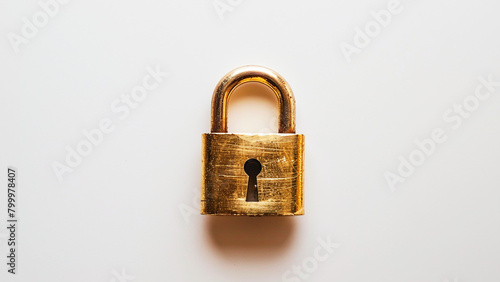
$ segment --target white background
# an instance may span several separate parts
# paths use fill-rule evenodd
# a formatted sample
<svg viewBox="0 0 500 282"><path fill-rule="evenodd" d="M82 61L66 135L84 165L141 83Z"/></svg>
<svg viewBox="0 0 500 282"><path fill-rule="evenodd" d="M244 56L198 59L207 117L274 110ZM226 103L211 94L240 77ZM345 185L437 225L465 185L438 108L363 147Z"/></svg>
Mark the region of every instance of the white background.
<svg viewBox="0 0 500 282"><path fill-rule="evenodd" d="M399 12L361 48L355 46L356 27L363 30L380 10L387 10L388 0L365 1L176 1L73 1L63 5L46 24L16 48L9 39L14 33L21 37L25 16L30 22L42 9L38 1L2 1L0 5L0 110L1 128L0 153L1 281L302 281L297 268L308 281L396 281L463 282L500 280L500 87L496 87L461 123L444 121L443 114L473 95L481 77L500 82L500 5L498 1L400 1ZM209 130L211 93L219 79L231 69L248 64L264 65L278 72L289 82L296 96L298 132L306 135L305 216L292 218L213 218L197 214L199 207L201 134ZM257 132L276 130L276 103L266 89L252 84L239 90L230 103L230 130ZM18 168L18 263L15 276L7 273L6 244L7 165ZM73 149L86 138L82 131L95 129L108 117L115 128L59 182L52 164L66 164L67 146ZM388 172L397 173L401 160L420 150L413 140L430 139L435 128L442 128L446 137L418 167L392 190L384 175ZM110 108L121 95L128 95L148 74L146 69L158 67L169 74L125 119ZM318 240L330 240L339 245L331 254L322 249ZM359 50L347 58L340 47L344 42ZM314 254L320 249L321 261Z"/></svg>

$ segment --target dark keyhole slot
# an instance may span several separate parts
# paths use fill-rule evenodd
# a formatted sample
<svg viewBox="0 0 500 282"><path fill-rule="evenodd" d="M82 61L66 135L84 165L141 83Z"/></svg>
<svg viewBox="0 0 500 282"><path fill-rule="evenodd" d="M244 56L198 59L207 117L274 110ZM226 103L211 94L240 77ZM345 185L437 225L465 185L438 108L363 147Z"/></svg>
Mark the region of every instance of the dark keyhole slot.
<svg viewBox="0 0 500 282"><path fill-rule="evenodd" d="M261 171L262 167L261 163L256 159L250 159L245 162L244 166L244 170L245 172L249 177L246 201L249 202L258 202L258 195L257 176Z"/></svg>

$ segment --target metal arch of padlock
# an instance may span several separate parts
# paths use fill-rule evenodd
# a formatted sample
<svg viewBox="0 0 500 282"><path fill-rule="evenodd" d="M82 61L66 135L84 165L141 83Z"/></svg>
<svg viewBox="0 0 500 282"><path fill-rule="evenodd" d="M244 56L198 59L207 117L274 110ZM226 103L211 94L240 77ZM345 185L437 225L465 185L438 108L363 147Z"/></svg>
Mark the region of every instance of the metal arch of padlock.
<svg viewBox="0 0 500 282"><path fill-rule="evenodd" d="M278 215L304 215L304 209L304 135L295 133L295 99L288 83L277 73L267 68L258 66L244 66L231 71L220 80L213 94L212 101L211 133L202 134L202 161L201 214L214 215L242 215L255 216ZM229 97L237 87L246 82L260 82L272 89L278 99L279 109L279 133L273 134L240 134L228 133L227 126L227 106Z"/></svg>

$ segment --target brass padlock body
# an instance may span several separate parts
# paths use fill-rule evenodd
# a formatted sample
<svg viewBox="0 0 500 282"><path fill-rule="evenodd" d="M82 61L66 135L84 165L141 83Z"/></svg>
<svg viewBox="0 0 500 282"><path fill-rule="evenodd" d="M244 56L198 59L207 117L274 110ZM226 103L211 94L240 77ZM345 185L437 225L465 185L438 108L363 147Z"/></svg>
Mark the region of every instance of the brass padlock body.
<svg viewBox="0 0 500 282"><path fill-rule="evenodd" d="M202 134L202 167L201 214L216 215L244 215L253 216L276 215L304 215L304 135L295 134L295 100L288 84L279 74L267 68L256 66L246 66L233 70L220 80L213 94L212 103L211 133ZM239 134L227 133L227 104L230 94L240 85L247 82L259 82L268 86L277 97L279 106L279 134ZM244 169L244 164L251 159L257 160L261 166L260 173L256 176L258 195L258 201L253 198L247 199L247 188L253 187L249 181L249 177Z"/></svg>
<svg viewBox="0 0 500 282"><path fill-rule="evenodd" d="M225 215L252 215L256 216L269 215L304 215L303 202L304 136L301 134L246 134L212 133L202 135L202 179L201 210L202 214ZM262 171L258 176L259 202L247 202L246 197L248 177L243 168L246 161L252 158L259 160L262 165Z"/></svg>

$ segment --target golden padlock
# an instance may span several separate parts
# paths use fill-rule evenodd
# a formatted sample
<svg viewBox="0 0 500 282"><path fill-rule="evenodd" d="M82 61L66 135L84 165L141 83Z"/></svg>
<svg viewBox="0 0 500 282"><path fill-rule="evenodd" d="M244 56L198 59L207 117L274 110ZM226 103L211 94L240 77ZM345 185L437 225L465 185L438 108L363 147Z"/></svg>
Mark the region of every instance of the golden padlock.
<svg viewBox="0 0 500 282"><path fill-rule="evenodd" d="M277 73L269 69L258 66L244 66L230 72L220 80L213 94L212 101L211 133L202 134L202 157L201 214L216 215L244 215L253 216L276 215L304 215L303 195L304 171L304 135L295 133L295 99L288 83ZM227 126L227 107L229 97L237 87L248 82L260 82L272 89L276 96L279 104L279 134L240 134L228 133Z"/></svg>

